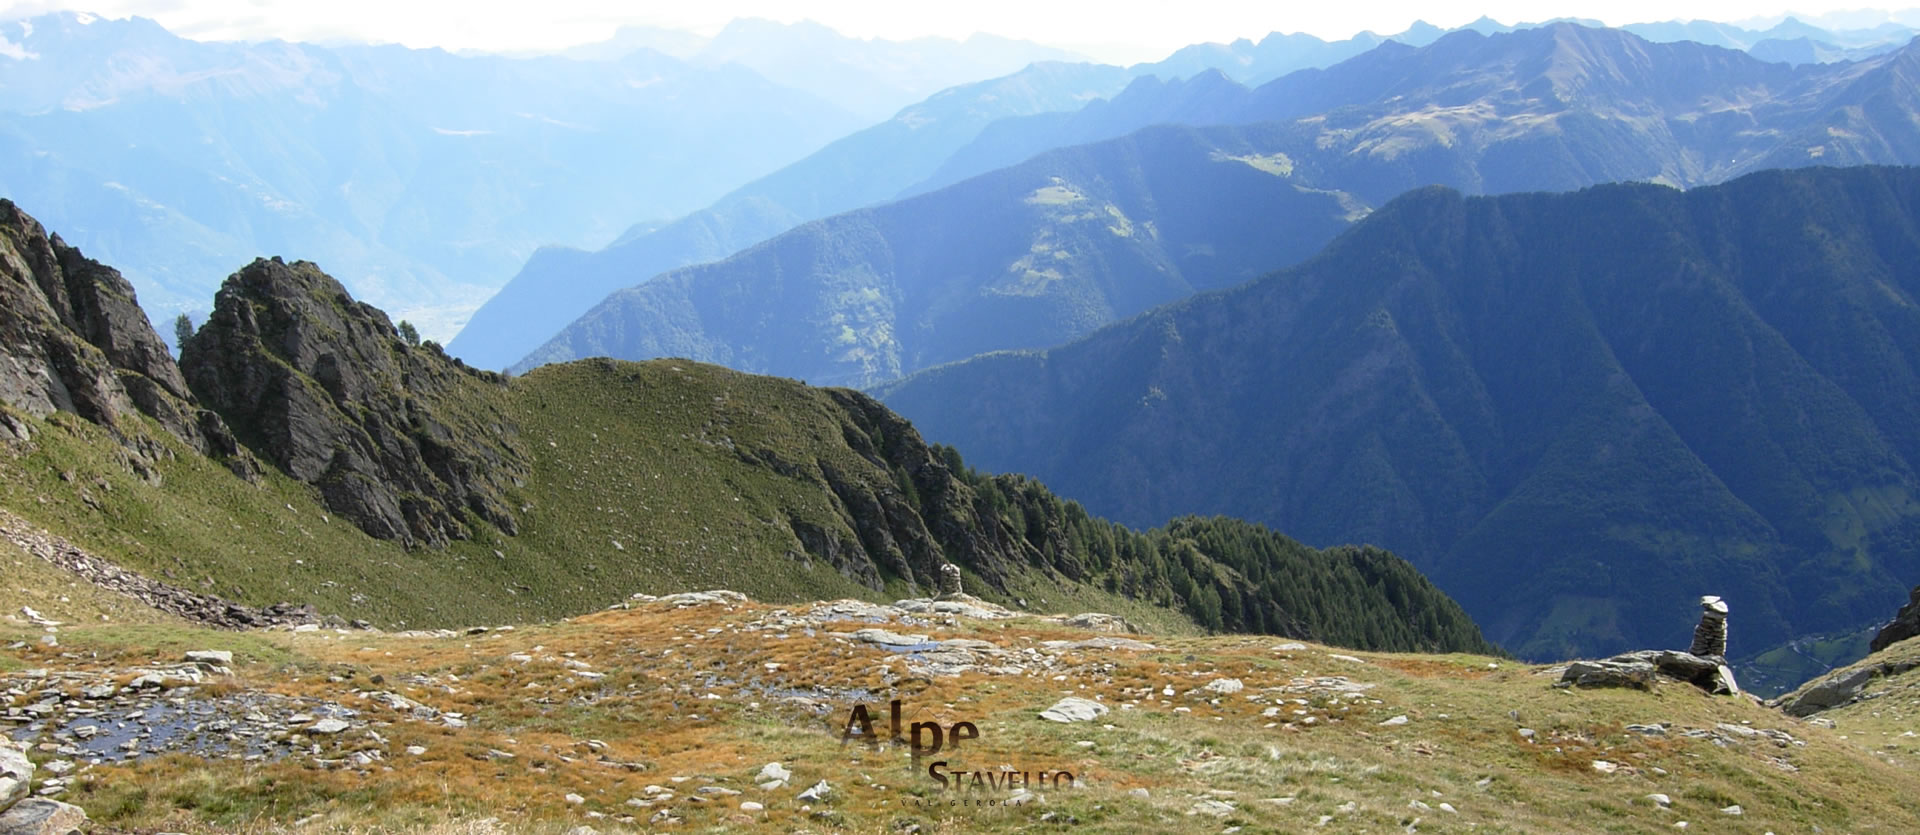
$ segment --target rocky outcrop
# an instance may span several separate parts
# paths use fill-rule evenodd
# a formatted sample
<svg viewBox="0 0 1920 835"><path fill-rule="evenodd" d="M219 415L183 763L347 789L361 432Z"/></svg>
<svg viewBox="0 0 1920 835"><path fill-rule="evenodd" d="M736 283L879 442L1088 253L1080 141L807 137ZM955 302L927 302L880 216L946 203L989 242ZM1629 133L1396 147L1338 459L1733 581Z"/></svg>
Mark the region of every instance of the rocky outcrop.
<svg viewBox="0 0 1920 835"><path fill-rule="evenodd" d="M435 547L470 536L469 519L479 519L510 534L518 529L506 495L530 469L503 409L505 377L467 368L431 343L417 347L402 338L384 312L352 299L341 285L310 262L288 262L260 259L230 277L217 295L213 315L182 348L181 365L187 384L201 401L224 417L241 441L292 477L316 487L327 507L377 538Z"/></svg>
<svg viewBox="0 0 1920 835"><path fill-rule="evenodd" d="M136 414L145 414L202 453L218 457L236 456L240 450L220 417L200 407L136 299L132 286L115 270L89 259L44 228L11 201L0 200L0 402L34 417L45 417L57 411L71 412L113 431L126 445L148 457L165 454L127 421ZM19 420L0 420L0 433L25 441L33 430Z"/></svg>
<svg viewBox="0 0 1920 835"><path fill-rule="evenodd" d="M1893 620L1884 626L1870 642L1870 651L1878 652L1897 642L1920 635L1920 585L1911 590L1909 602L1900 609Z"/></svg>
<svg viewBox="0 0 1920 835"><path fill-rule="evenodd" d="M1668 650L1644 650L1597 661L1580 661L1567 665L1562 677L1561 684L1591 688L1620 687L1649 690L1658 676L1685 682L1717 695L1736 695L1740 692L1731 670L1722 658Z"/></svg>
<svg viewBox="0 0 1920 835"><path fill-rule="evenodd" d="M1812 681L1774 703L1789 715L1804 717L1852 703L1866 697L1868 685L1875 681L1920 668L1920 660L1901 660L1861 664Z"/></svg>
<svg viewBox="0 0 1920 835"><path fill-rule="evenodd" d="M1078 580L1082 572L1071 562L1070 547L1036 548L975 502L975 495L925 442L911 424L869 396L852 390L828 389L844 413L843 435L849 446L872 463L891 472L912 491L879 490L825 473L854 531L859 532L867 557L899 576L910 577L920 587L937 593L942 584L941 567L950 561L967 567L993 589L1000 592L1017 564L1053 562L1052 567ZM879 589L879 574L871 572L866 584Z"/></svg>

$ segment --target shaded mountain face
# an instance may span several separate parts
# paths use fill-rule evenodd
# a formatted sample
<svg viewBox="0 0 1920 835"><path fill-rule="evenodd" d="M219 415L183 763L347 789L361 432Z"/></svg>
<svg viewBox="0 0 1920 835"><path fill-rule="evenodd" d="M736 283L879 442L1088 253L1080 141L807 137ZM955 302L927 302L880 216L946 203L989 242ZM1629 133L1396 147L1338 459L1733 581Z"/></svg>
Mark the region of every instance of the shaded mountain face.
<svg viewBox="0 0 1920 835"><path fill-rule="evenodd" d="M759 372L864 386L981 351L1039 347L1084 333L1195 289L1219 288L1313 252L1349 221L1407 189L1438 182L1469 191L1563 190L1619 179L1702 185L1764 166L1799 166L1819 161L1920 161L1920 126L1910 118L1916 45L1865 64L1797 69L1698 44L1652 44L1621 32L1560 24L1506 34L1454 33L1420 49L1392 43L1324 71L1303 71L1252 91L1214 74L1175 84L1141 81L1111 102L1053 121L1040 146L1163 120L1242 122L1273 118L1254 127L1184 132L1155 127L1135 136L1049 154L901 202L821 221L716 264L674 273L611 296L517 367L598 354L629 358L682 355ZM1061 215L1091 220L1085 212L1040 213L1024 202L1053 178L1068 192L1104 198L1142 235L1086 235L1067 248L1050 244ZM1042 272L1067 280L1019 285L1040 256L1049 259ZM974 146L1011 141L996 126L982 132ZM1113 194L1139 185L1153 198L1129 202ZM1140 268L1139 240L1165 269ZM1208 193L1178 191L1195 176L1206 180Z"/></svg>
<svg viewBox="0 0 1920 835"><path fill-rule="evenodd" d="M519 368L595 355L623 357L681 356L831 385L865 386L989 350L1052 345L1191 292L1248 281L1274 263L1292 263L1343 228L1359 209L1346 195L1304 187L1285 157L1262 154L1275 140L1264 130L1168 128L1110 143L1069 149L929 195L808 224L724 261L675 271L609 297L526 360Z"/></svg>
<svg viewBox="0 0 1920 835"><path fill-rule="evenodd" d="M1162 625L1268 632L1383 649L1493 652L1464 612L1403 560L1375 548L1312 549L1261 526L1225 519L1189 519L1142 534L1093 517L1029 479L972 472L954 450L929 447L907 422L868 396L679 361L576 363L513 379L465 368L430 343L411 345L378 309L357 301L313 263L258 260L225 281L210 321L186 341L182 370L174 367L116 274L68 249L10 203L0 206L0 381L0 501L26 519L138 571L202 577L201 587L243 600L305 598L339 615L425 623L470 623L475 613L545 617L600 609L633 593L738 586L775 600L931 595L948 563L960 567L973 594L1011 604L1024 595L1141 617ZM235 426L223 458L251 463L233 436L275 467L271 470L213 467L189 444L206 442L137 393L164 389L166 406L191 413L204 403L203 426Z"/></svg>
<svg viewBox="0 0 1920 835"><path fill-rule="evenodd" d="M601 245L638 218L674 216L706 204L739 184L800 157L862 123L850 113L737 66L698 67L649 51L597 63L551 58L521 60L389 47L325 47L284 43L202 43L175 37L147 19L105 20L60 13L0 25L15 50L0 58L0 176L5 195L30 206L79 246L120 266L157 312L203 311L221 277L261 252L305 254L323 259L356 290L443 337L541 244Z"/></svg>
<svg viewBox="0 0 1920 835"><path fill-rule="evenodd" d="M1570 194L1467 198L1439 188L1412 193L1374 214L1309 262L1234 290L1195 297L1049 352L992 355L926 372L882 390L885 400L937 439L966 448L985 469L1029 472L1099 512L1136 525L1194 512L1238 515L1294 531L1309 543L1368 541L1407 555L1461 601L1502 645L1530 657L1590 656L1667 643L1687 630L1698 594L1721 594L1734 605L1734 655L1756 653L1798 635L1856 629L1887 609L1920 571L1920 379L1920 170L1857 168L1765 172L1683 193L1654 185L1602 186Z"/></svg>
<svg viewBox="0 0 1920 835"><path fill-rule="evenodd" d="M30 440L34 430L20 417L45 418L57 412L68 412L108 428L142 460L165 454L161 446L139 442L138 422L142 414L204 455L227 457L239 453L234 439L218 416L198 407L166 349L139 306L132 286L115 270L90 259L52 234L10 201L0 200L0 359L0 402L22 415L6 414L0 430L13 440ZM139 461L140 469L150 473L151 460Z"/></svg>

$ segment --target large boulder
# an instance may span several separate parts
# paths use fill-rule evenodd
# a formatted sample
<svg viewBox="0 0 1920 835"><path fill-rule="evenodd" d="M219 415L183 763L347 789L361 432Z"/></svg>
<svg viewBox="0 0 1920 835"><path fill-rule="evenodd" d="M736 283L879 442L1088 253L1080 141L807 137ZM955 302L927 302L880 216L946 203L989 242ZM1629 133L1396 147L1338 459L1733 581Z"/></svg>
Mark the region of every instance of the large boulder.
<svg viewBox="0 0 1920 835"><path fill-rule="evenodd" d="M157 453L127 421L132 415L145 414L202 453L225 457L239 453L233 438L217 415L199 407L163 342L138 304L133 287L116 270L89 259L44 228L10 200L0 200L0 403L39 418L67 411L114 431L131 449L150 455ZM0 430L24 441L28 428L6 420Z"/></svg>
<svg viewBox="0 0 1920 835"><path fill-rule="evenodd" d="M1740 692L1731 670L1723 658L1668 650L1644 650L1625 654L1598 661L1580 661L1569 664L1562 677L1562 683L1583 687L1628 687L1650 690L1656 675L1692 684L1710 693L1722 695L1736 695Z"/></svg>
<svg viewBox="0 0 1920 835"><path fill-rule="evenodd" d="M79 807L45 798L31 798L20 802L4 812L0 812L0 835L75 835L82 832L89 816Z"/></svg>
<svg viewBox="0 0 1920 835"><path fill-rule="evenodd" d="M0 810L8 809L29 794L31 779L36 767L27 759L24 751L20 749L4 735L0 735Z"/></svg>
<svg viewBox="0 0 1920 835"><path fill-rule="evenodd" d="M325 505L374 537L435 547L471 535L467 520L472 516L511 534L518 529L506 495L531 469L502 406L505 377L468 368L430 343L411 345L382 311L352 299L343 286L312 263L275 260L259 259L227 279L216 297L214 313L181 350L186 383L201 401L222 415L242 441L295 479L317 486Z"/></svg>

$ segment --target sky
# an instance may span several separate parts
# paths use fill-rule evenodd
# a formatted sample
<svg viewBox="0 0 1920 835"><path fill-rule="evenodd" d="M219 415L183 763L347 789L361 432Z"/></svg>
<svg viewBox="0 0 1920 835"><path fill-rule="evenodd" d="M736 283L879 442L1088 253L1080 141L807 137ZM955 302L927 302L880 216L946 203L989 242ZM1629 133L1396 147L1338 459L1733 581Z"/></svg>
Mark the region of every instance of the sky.
<svg viewBox="0 0 1920 835"><path fill-rule="evenodd" d="M1610 24L1693 18L1733 22L1777 17L1791 12L1811 16L1861 7L1858 0L1792 0L1788 2L1708 0L1439 0L1352 3L1219 0L971 0L935 3L922 0L674 0L365 0L0 0L0 21L56 10L86 11L110 17L151 17L178 34L198 39L398 42L409 46L510 51L550 49L605 39L622 24L653 25L711 33L735 17L760 17L789 22L810 18L852 36L898 39L931 35L961 38L979 31L1063 46L1101 60L1152 60L1186 44L1296 31L1336 40L1366 29L1389 35L1420 19L1448 28L1488 15L1507 24L1563 17L1592 18Z"/></svg>

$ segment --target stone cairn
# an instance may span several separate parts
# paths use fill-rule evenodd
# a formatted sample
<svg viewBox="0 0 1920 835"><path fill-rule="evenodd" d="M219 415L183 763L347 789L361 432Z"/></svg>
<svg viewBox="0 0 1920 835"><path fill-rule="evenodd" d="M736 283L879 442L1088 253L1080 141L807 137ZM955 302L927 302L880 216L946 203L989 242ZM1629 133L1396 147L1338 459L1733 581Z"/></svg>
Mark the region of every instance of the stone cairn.
<svg viewBox="0 0 1920 835"><path fill-rule="evenodd" d="M943 563L939 568L938 589L938 598L949 599L962 595L962 579L960 570L957 566L950 563Z"/></svg>
<svg viewBox="0 0 1920 835"><path fill-rule="evenodd" d="M1732 671L1726 662L1727 634L1726 619L1728 607L1719 596L1708 595L1701 598L1702 618L1694 633L1690 649L1686 652L1666 650L1645 650L1622 654L1600 661L1576 661L1567 666L1559 686L1652 688L1656 675L1685 681L1713 694L1738 695L1740 691Z"/></svg>
<svg viewBox="0 0 1920 835"><path fill-rule="evenodd" d="M1708 595L1701 597L1702 617L1694 632L1690 653L1697 656L1725 658L1727 649L1727 630L1726 619L1729 608L1719 596Z"/></svg>

